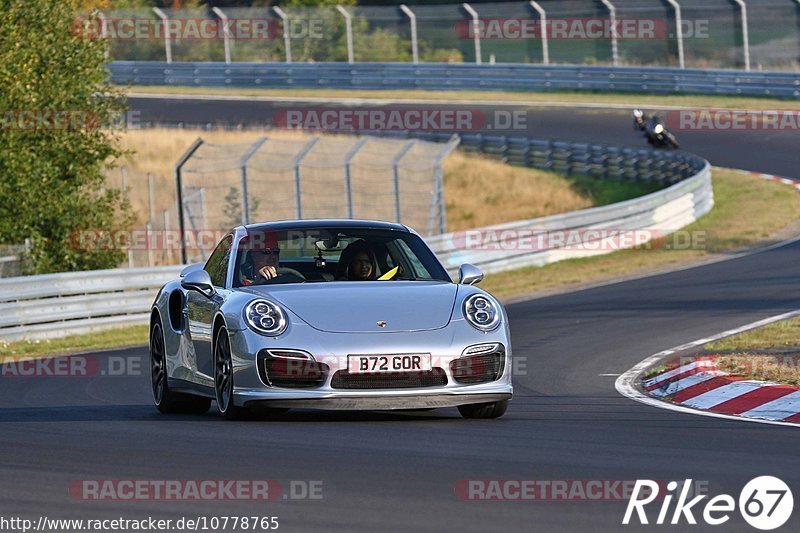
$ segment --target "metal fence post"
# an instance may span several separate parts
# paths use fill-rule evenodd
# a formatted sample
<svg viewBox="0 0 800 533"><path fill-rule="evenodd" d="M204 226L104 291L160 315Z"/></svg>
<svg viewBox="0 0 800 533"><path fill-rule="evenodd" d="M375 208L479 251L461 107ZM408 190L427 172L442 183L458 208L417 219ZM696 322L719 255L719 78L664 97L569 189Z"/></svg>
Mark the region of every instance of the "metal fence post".
<svg viewBox="0 0 800 533"><path fill-rule="evenodd" d="M549 40L547 22L547 18L545 10L541 7L539 3L533 0L530 0L531 7L539 14L541 22L541 36L542 46L543 64L548 65L549 63Z"/></svg>
<svg viewBox="0 0 800 533"><path fill-rule="evenodd" d="M666 0L673 8L675 13L676 27L676 33L678 49L679 65L681 69L685 69L684 46L681 7L677 0Z"/></svg>
<svg viewBox="0 0 800 533"><path fill-rule="evenodd" d="M171 262L172 258L172 250L165 243L171 243L172 241L169 235L171 228L170 229L169 210L163 210L163 211L164 238L160 241L164 243L164 259L167 263Z"/></svg>
<svg viewBox="0 0 800 533"><path fill-rule="evenodd" d="M252 144L243 155L240 161L242 196L241 206L242 212L242 224L245 225L250 224L249 198L248 187L247 165L250 159L267 140L267 137L261 137Z"/></svg>
<svg viewBox="0 0 800 533"><path fill-rule="evenodd" d="M168 17L161 9L157 7L153 7L152 9L161 20L164 28L164 36L166 59L166 63L172 63L172 53L170 36L169 21Z"/></svg>
<svg viewBox="0 0 800 533"><path fill-rule="evenodd" d="M175 164L175 174L177 190L178 214L178 219L180 235L181 249L181 259L183 263L187 262L185 234L185 227L183 203L182 174L182 168L188 160L200 147L204 142L202 138L198 138L193 143Z"/></svg>
<svg viewBox="0 0 800 533"><path fill-rule="evenodd" d="M97 16L101 23L101 37L104 39L106 48L104 52L104 57L108 58L110 54L109 52L107 39L108 37L108 33L107 18L101 11L97 11Z"/></svg>
<svg viewBox="0 0 800 533"><path fill-rule="evenodd" d="M416 143L416 140L408 140L401 148L392 160L393 179L395 200L396 221L401 224L401 210L399 174L399 162Z"/></svg>
<svg viewBox="0 0 800 533"><path fill-rule="evenodd" d="M612 62L613 66L618 66L618 34L616 26L616 10L610 0L601 0L604 6L608 9L609 13L611 29Z"/></svg>
<svg viewBox="0 0 800 533"><path fill-rule="evenodd" d="M744 0L733 0L739 5L741 13L742 25L743 51L745 68L746 72L751 70L749 41L749 33L747 13L746 4Z"/></svg>
<svg viewBox="0 0 800 533"><path fill-rule="evenodd" d="M275 13L280 17L283 25L283 33L285 49L285 63L292 63L292 58L291 45L289 25L289 19L286 13L278 6L273 6L272 8Z"/></svg>
<svg viewBox="0 0 800 533"><path fill-rule="evenodd" d="M351 164L351 160L364 145L368 139L367 137L361 137L347 153L344 160L345 168L345 188L347 207L347 217L352 219L354 214L353 210L352 187Z"/></svg>
<svg viewBox="0 0 800 533"><path fill-rule="evenodd" d="M348 57L348 63L354 63L353 37L352 26L352 18L349 12L345 8L340 5L337 5L336 8L343 16L345 18L346 30L346 34Z"/></svg>
<svg viewBox="0 0 800 533"><path fill-rule="evenodd" d="M472 19L473 36L475 52L475 61L478 65L482 63L481 56L480 25L480 22L478 17L478 13L467 3L462 3L462 7L469 14Z"/></svg>
<svg viewBox="0 0 800 533"><path fill-rule="evenodd" d="M219 16L223 24L223 37L225 60L226 63L231 63L230 31L228 21L228 17L217 7L212 7L212 11Z"/></svg>
<svg viewBox="0 0 800 533"><path fill-rule="evenodd" d="M154 252L152 244L153 240L151 237L152 227L152 223L148 222L145 227L146 231L147 254L148 260L148 266L150 267L154 266Z"/></svg>
<svg viewBox="0 0 800 533"><path fill-rule="evenodd" d="M434 163L434 183L436 191L435 199L438 219L438 227L440 235L446 233L446 215L444 197L444 182L442 165L445 158L460 144L461 140L457 134L453 134L450 139L438 155Z"/></svg>
<svg viewBox="0 0 800 533"><path fill-rule="evenodd" d="M305 156L319 140L319 137L314 137L308 142L307 142L293 158L291 163L293 167L294 171L295 192L296 198L296 219L302 219L302 199L301 182L300 163Z"/></svg>
<svg viewBox="0 0 800 533"><path fill-rule="evenodd" d="M412 60L415 65L419 62L418 51L418 44L417 31L416 16L411 9L406 6L404 3L399 6L403 12L409 18L410 24L411 39L412 51Z"/></svg>
<svg viewBox="0 0 800 533"><path fill-rule="evenodd" d="M149 221L153 221L155 217L155 205L154 182L154 178L152 173L147 173L148 185L149 216Z"/></svg>

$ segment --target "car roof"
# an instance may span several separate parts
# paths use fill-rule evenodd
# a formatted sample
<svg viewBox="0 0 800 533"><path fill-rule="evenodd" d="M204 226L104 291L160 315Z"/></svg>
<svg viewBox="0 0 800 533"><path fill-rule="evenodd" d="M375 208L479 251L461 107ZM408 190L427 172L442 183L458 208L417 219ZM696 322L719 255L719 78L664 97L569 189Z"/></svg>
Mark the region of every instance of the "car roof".
<svg viewBox="0 0 800 533"><path fill-rule="evenodd" d="M349 219L305 219L301 220L283 220L252 224L245 226L247 231L264 231L297 230L319 228L348 228L371 229L390 230L406 232L410 232L408 228L402 224L391 222L371 220Z"/></svg>

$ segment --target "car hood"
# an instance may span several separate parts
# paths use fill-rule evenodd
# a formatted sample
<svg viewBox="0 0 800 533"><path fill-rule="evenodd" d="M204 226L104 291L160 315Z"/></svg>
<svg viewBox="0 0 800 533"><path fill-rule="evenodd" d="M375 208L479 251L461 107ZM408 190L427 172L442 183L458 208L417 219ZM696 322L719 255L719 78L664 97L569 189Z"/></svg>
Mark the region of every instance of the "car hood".
<svg viewBox="0 0 800 533"><path fill-rule="evenodd" d="M314 328L322 331L339 333L394 332L432 330L447 326L451 318L458 287L455 283L418 281L394 281L390 282L338 282L251 286L245 290L270 298L284 306ZM382 328L378 322L386 322Z"/></svg>

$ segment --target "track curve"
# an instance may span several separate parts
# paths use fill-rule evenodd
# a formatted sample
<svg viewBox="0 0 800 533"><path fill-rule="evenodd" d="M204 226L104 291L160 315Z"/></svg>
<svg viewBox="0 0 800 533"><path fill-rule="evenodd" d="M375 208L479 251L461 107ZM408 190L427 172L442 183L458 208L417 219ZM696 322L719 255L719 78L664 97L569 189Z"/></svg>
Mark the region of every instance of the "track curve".
<svg viewBox="0 0 800 533"><path fill-rule="evenodd" d="M283 101L232 99L217 97L184 97L130 96L128 102L131 110L137 112L136 119L144 124L162 124L169 125L188 124L256 127L270 125L276 114L289 109L316 109L341 107L345 105L305 99L294 103ZM780 131L682 131L675 131L682 148L708 159L713 165L761 172L790 177L800 177L797 165L797 131L786 130ZM641 134L631 129L630 110L601 107L597 108L507 104L502 106L503 110L525 112L525 130L482 130L483 133L518 135L643 148L647 146ZM358 109L388 107L395 109L458 109L477 110L490 121L497 107L488 103L456 104L443 102L416 104L406 102L401 104L380 104L358 103Z"/></svg>
<svg viewBox="0 0 800 533"><path fill-rule="evenodd" d="M505 418L492 421L463 421L455 409L421 413L319 413L298 410L266 422L224 422L213 413L200 416L159 415L151 405L145 347L96 354L101 361L111 358L140 362L122 377L0 377L1 513L5 516L76 518L178 518L182 516L279 516L283 531L440 531L445 530L480 531L618 531L626 502L472 502L459 500L453 489L461 479L609 480L658 479L707 481L711 492L736 494L747 481L759 475L778 475L792 487L800 488L797 430L687 415L636 403L615 393L613 380L648 354L765 317L800 307L797 267L800 241L780 247L699 267L508 305L516 363L515 397ZM79 501L68 494L69 484L82 479L204 479L322 480L322 500L258 502ZM595 125L548 110L531 134L570 138L603 132L610 143L639 144L627 122ZM721 161L685 140L686 147L722 165L739 166L735 147ZM787 174L789 154L758 170ZM752 531L737 514L724 530ZM602 112L602 120L621 119L616 113ZM798 527L797 512L787 527ZM172 103L162 118L179 107Z"/></svg>
<svg viewBox="0 0 800 533"><path fill-rule="evenodd" d="M468 479L692 479L708 481L712 493L735 492L756 475L778 475L791 486L800 486L800 459L796 453L797 433L793 429L727 421L670 412L633 402L616 394L612 374L622 373L649 353L800 306L796 272L799 243L700 267L509 305L515 354L527 370L515 376L516 395L506 416L496 421L462 421L455 409L419 414L293 412L267 422L224 422L212 414L201 416L167 416L156 413L151 404L146 376L66 378L4 378L0 390L0 436L5 458L0 467L0 490L17 514L84 517L201 514L271 514L280 516L286 531L353 530L440 531L444 529L529 531L533 522L538 530L618 530L626 504L619 502L463 502L453 494L457 481ZM234 479L323 480L322 501L233 502L85 502L73 500L66 491L71 481L85 479ZM146 348L137 348L99 355L146 360ZM741 518L733 518L725 530L747 530Z"/></svg>

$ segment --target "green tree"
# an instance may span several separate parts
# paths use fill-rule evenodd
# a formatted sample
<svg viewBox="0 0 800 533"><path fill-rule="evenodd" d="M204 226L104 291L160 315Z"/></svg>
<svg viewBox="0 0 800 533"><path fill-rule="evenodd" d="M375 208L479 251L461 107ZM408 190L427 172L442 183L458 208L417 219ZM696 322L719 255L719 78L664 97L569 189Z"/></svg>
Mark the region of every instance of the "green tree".
<svg viewBox="0 0 800 533"><path fill-rule="evenodd" d="M33 273L68 271L115 267L124 257L124 251L95 248L86 250L77 244L81 235L126 229L132 221L130 208L118 189L104 189L104 171L107 162L119 156L117 133L106 125L118 123L125 110L124 96L109 84L105 67L105 42L86 34L78 15L78 0L4 0L0 20L0 243L17 244L29 237L33 245L30 259Z"/></svg>
<svg viewBox="0 0 800 533"><path fill-rule="evenodd" d="M238 188L230 186L228 194L224 197L225 205L223 208L223 213L226 219L228 226L232 227L239 226L242 222L242 212L241 195ZM258 220L258 211L261 203L259 198L250 197L248 206L249 218L252 221Z"/></svg>

